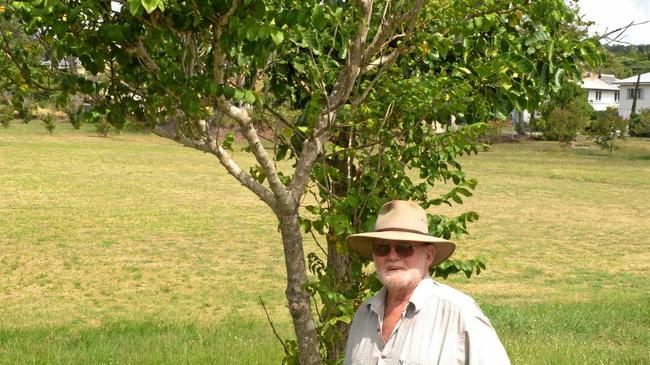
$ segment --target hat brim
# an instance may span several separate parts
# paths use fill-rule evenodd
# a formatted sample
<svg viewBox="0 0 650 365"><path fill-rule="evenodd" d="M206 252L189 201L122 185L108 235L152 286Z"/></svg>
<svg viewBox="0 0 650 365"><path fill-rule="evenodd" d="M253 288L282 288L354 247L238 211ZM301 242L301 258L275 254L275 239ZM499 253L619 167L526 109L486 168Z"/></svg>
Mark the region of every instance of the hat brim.
<svg viewBox="0 0 650 365"><path fill-rule="evenodd" d="M370 232L351 235L347 239L348 246L365 258L372 260L372 245L378 239L398 241L419 242L424 243L433 244L436 250L434 260L431 265L434 266L449 258L453 253L456 245L452 242L438 237L417 233L401 231L382 231L380 232Z"/></svg>

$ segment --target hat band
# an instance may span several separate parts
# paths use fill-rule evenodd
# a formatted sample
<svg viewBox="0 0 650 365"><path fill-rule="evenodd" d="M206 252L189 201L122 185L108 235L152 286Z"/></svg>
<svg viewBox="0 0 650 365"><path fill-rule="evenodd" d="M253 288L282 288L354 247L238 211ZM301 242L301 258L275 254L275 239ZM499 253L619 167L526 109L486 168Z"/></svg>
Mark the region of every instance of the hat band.
<svg viewBox="0 0 650 365"><path fill-rule="evenodd" d="M402 228L381 228L383 229L378 229L374 231L376 232L395 231L407 232L411 233L415 233L424 235L428 235L428 231L427 233L420 232L422 231L417 230Z"/></svg>

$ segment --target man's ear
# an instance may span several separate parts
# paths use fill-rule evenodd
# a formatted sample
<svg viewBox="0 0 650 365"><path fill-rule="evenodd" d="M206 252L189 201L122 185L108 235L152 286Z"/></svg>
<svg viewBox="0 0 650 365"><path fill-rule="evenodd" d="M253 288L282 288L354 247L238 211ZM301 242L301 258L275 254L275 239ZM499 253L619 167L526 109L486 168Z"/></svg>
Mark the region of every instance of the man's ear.
<svg viewBox="0 0 650 365"><path fill-rule="evenodd" d="M429 268L434 260L436 252L434 245L430 244L431 245L427 245L426 250L427 256L426 261L427 259L427 266L429 266Z"/></svg>

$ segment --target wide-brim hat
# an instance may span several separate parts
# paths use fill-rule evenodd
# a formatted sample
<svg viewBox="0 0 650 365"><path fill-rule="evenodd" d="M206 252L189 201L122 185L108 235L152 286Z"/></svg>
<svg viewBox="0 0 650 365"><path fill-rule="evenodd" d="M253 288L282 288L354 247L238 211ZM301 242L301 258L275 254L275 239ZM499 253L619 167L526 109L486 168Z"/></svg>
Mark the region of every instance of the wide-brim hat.
<svg viewBox="0 0 650 365"><path fill-rule="evenodd" d="M374 231L372 232L361 233L348 236L347 241L349 247L365 258L372 259L372 245L378 239L397 241L420 242L434 245L435 249L434 262L430 265L434 266L447 259L452 255L455 249L455 244L448 240L430 235L428 233L428 224L426 211L416 203L411 201L395 200L383 205L377 218Z"/></svg>

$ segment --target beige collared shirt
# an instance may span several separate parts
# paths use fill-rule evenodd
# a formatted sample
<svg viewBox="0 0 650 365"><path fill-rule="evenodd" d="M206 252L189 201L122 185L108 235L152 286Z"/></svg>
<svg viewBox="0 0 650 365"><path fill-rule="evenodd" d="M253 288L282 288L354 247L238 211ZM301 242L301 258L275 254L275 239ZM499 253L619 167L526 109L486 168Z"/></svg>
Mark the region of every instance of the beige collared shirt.
<svg viewBox="0 0 650 365"><path fill-rule="evenodd" d="M400 364L437 365L510 365L506 352L489 321L472 298L451 287L438 283L427 277L418 284L393 332L385 344L381 335L386 289L384 288L358 309L352 324L346 348L345 365L396 365Z"/></svg>

